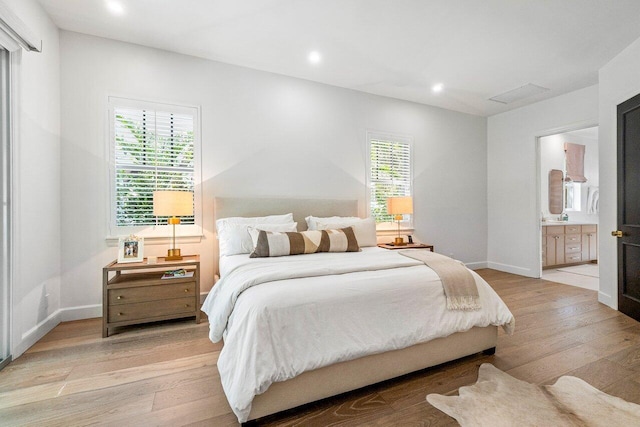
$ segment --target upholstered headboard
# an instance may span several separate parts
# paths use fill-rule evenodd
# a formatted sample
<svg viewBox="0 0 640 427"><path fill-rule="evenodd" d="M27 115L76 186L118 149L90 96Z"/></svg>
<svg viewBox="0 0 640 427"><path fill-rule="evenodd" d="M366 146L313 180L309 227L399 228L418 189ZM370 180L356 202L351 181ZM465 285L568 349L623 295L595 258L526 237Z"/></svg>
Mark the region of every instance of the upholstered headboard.
<svg viewBox="0 0 640 427"><path fill-rule="evenodd" d="M298 222L298 230L303 231L308 229L304 217L311 215L321 217L338 216L358 216L358 201L341 199L307 199L285 198L230 198L222 197L214 199L214 213L215 219L240 216L247 217L293 213L294 221Z"/></svg>

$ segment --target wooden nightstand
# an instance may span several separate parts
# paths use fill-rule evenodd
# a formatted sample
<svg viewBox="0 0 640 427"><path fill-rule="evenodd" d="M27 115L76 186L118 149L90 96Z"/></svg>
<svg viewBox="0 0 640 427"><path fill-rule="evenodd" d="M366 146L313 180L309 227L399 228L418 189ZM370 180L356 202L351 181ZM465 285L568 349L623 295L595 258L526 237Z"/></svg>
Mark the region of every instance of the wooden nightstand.
<svg viewBox="0 0 640 427"><path fill-rule="evenodd" d="M427 249L433 252L434 252L434 247L435 246L426 244L418 243L408 243L408 244L400 246L396 246L392 244L378 244L378 248L379 247L386 249L394 250L407 249Z"/></svg>
<svg viewBox="0 0 640 427"><path fill-rule="evenodd" d="M115 327L131 325L149 322L195 316L196 323L200 323L200 263L198 255L185 256L179 261L166 261L164 257L158 257L158 264L146 264L146 258L143 262L135 263L120 263L114 261L103 268L103 337L108 337ZM193 273L191 277L183 277L162 279L164 271L182 269ZM110 278L110 273L116 273Z"/></svg>

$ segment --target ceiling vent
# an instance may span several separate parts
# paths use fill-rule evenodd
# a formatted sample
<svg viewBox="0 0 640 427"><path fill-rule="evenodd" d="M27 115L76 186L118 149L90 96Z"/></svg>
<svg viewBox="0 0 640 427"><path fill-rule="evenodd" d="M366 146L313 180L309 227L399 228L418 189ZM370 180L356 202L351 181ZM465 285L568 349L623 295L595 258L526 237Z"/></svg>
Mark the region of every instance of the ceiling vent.
<svg viewBox="0 0 640 427"><path fill-rule="evenodd" d="M490 98L491 101L493 101L504 104L509 104L550 90L550 89L539 86L530 83L516 89L508 91L499 95Z"/></svg>

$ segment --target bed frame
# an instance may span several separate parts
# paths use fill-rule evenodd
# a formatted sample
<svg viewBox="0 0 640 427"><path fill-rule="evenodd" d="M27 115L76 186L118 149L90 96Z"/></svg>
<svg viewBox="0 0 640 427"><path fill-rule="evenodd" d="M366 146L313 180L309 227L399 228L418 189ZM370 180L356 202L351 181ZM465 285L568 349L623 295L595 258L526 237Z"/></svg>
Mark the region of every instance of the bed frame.
<svg viewBox="0 0 640 427"><path fill-rule="evenodd" d="M377 354L339 363L303 373L292 379L272 384L268 390L253 399L249 420L253 420L332 396L447 362L480 352L494 354L497 341L497 326L489 326L482 328L474 328L470 330L398 350ZM307 229L304 216L358 216L358 200L314 199L255 198L248 199L235 198L215 198L214 205L215 219L236 216L260 216L292 212L299 230Z"/></svg>

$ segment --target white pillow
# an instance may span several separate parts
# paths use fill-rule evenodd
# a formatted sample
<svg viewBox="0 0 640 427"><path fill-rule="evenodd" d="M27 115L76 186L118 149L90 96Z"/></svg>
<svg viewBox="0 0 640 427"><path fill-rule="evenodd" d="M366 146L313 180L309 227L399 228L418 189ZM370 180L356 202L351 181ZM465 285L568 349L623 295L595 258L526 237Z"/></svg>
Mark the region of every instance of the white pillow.
<svg viewBox="0 0 640 427"><path fill-rule="evenodd" d="M358 221L362 219L358 217L342 217L338 216L328 217L319 217L309 216L305 218L309 230L317 230L317 222L321 222L327 224L340 224L344 223Z"/></svg>
<svg viewBox="0 0 640 427"><path fill-rule="evenodd" d="M249 230L251 228L274 232L297 232L297 222L286 224L227 224L222 230L218 232L220 256L225 256L241 254L247 254L252 252L254 247Z"/></svg>
<svg viewBox="0 0 640 427"><path fill-rule="evenodd" d="M349 227L353 228L356 239L360 247L368 247L377 245L376 229L376 225L373 218L368 218L364 219L356 218L349 220L346 218L341 222L331 222L327 223L323 221L319 221L323 218L317 218L315 225L318 230L337 229Z"/></svg>
<svg viewBox="0 0 640 427"><path fill-rule="evenodd" d="M220 256L225 256L246 253L250 253L252 250L251 240L247 229L250 225L254 226L259 225L265 230L272 231L297 231L297 223L293 223L293 215L291 213L283 215L276 215L261 217L236 217L224 218L216 220L217 237L219 241ZM286 225L286 227L277 227L273 230L269 227L277 225Z"/></svg>
<svg viewBox="0 0 640 427"><path fill-rule="evenodd" d="M279 215L273 215L261 217L235 217L223 218L216 220L216 228L218 232L225 228L229 224L284 224L293 222L293 216L292 212L287 214Z"/></svg>

